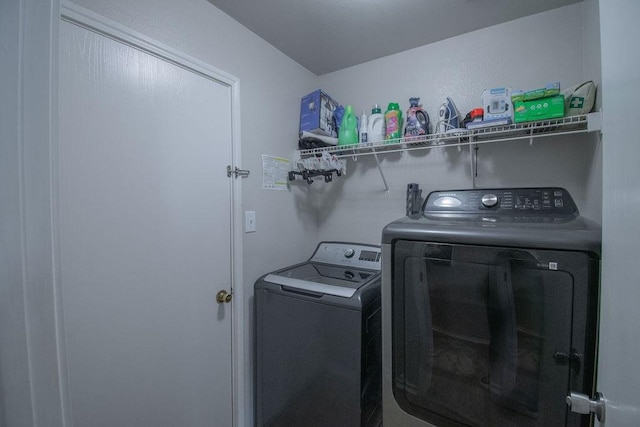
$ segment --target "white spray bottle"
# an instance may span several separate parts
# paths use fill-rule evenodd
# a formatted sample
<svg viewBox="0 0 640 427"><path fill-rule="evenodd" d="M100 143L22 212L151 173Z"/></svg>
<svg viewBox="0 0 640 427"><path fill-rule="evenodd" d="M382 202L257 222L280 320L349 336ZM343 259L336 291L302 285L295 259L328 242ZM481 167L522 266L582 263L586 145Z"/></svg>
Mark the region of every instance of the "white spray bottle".
<svg viewBox="0 0 640 427"><path fill-rule="evenodd" d="M365 111L363 110L360 118L359 139L360 144L364 145L368 145L368 130L367 117Z"/></svg>

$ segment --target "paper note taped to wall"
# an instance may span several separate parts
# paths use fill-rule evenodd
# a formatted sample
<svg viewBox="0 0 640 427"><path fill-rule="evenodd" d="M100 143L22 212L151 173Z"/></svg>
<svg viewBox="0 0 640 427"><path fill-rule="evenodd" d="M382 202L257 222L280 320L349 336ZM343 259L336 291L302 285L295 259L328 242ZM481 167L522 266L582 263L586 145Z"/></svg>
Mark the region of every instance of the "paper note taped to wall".
<svg viewBox="0 0 640 427"><path fill-rule="evenodd" d="M270 190L288 190L288 173L290 170L290 159L266 155L262 154L263 180L262 188Z"/></svg>

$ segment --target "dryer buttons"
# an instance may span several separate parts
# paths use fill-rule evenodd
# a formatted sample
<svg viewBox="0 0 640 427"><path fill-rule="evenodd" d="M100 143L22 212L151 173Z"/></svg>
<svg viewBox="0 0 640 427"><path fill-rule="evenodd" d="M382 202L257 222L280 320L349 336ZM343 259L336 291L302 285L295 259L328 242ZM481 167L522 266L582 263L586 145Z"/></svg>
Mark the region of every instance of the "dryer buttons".
<svg viewBox="0 0 640 427"><path fill-rule="evenodd" d="M494 194L486 194L482 196L481 201L482 205L485 207L490 208L494 207L499 204L498 203L498 197Z"/></svg>

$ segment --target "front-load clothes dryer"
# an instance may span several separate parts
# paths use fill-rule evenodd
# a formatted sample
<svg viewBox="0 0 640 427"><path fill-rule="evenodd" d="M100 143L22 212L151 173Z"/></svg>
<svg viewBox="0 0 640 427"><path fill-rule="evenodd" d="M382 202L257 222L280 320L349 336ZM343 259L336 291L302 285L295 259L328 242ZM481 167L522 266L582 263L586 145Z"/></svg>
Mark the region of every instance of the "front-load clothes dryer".
<svg viewBox="0 0 640 427"><path fill-rule="evenodd" d="M379 246L338 242L321 242L308 261L270 273L260 278L255 284L256 376L256 426L296 426L338 427L379 426L381 419L381 330L380 281L381 251Z"/></svg>
<svg viewBox="0 0 640 427"><path fill-rule="evenodd" d="M382 232L383 266L382 293L383 309L383 424L388 426L571 427L591 425L591 416L572 413L565 398L573 392L593 396L596 355L601 230L598 225L580 216L571 195L563 188L483 189L440 191L429 193L421 213L400 219L386 226Z"/></svg>

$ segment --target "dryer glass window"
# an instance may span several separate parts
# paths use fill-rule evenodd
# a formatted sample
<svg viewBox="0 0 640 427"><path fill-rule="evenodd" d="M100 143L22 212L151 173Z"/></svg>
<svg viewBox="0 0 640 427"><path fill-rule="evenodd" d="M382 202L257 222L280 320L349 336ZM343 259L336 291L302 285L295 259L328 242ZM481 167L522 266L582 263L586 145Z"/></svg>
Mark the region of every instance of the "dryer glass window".
<svg viewBox="0 0 640 427"><path fill-rule="evenodd" d="M440 426L566 426L568 414L565 400L568 390L583 387L585 363L594 363L591 356L585 356L586 311L575 307L577 293L581 305L586 299L586 285L577 285L572 269L579 265L581 255L557 252L402 241L396 244L394 255L392 318L393 328L393 391L396 400L407 413Z"/></svg>

